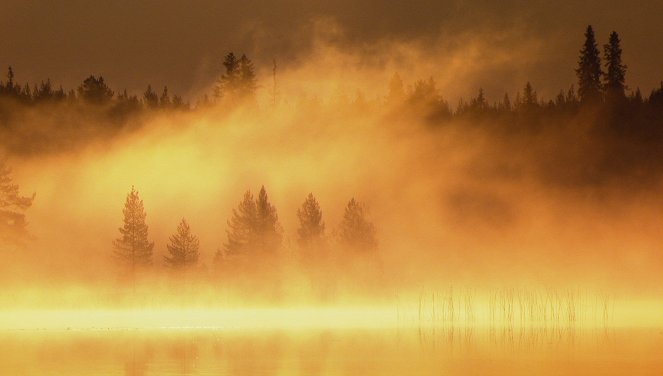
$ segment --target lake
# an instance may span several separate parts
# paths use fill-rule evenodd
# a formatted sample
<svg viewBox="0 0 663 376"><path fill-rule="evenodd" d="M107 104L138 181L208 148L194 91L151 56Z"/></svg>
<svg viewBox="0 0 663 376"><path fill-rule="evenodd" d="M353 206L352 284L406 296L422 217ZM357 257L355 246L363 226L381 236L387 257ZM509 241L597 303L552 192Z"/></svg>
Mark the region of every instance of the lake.
<svg viewBox="0 0 663 376"><path fill-rule="evenodd" d="M663 330L659 328L598 327L583 329L564 327L541 328L483 327L465 327L348 328L226 329L80 329L0 330L0 375L310 375L663 375Z"/></svg>

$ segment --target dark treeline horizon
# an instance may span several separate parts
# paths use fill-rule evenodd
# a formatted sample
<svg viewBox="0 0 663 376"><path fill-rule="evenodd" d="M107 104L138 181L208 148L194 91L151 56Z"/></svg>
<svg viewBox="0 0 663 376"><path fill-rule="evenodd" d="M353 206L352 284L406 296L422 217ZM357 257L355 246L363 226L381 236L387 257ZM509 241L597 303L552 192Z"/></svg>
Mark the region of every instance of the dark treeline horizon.
<svg viewBox="0 0 663 376"><path fill-rule="evenodd" d="M366 98L378 98L372 105L425 104L431 118L459 117L471 113L530 111L534 109L545 109L549 112L561 112L576 111L589 102L601 102L608 105L616 105L615 97L624 97L629 103L660 108L663 101L663 79L658 88L643 94L639 88L628 88L625 82L626 66L621 61L621 42L617 33L613 31L608 42L603 46L597 46L591 26L588 26L576 74L579 81L562 88L554 98L542 98L537 95L536 86L529 81L522 83L522 89L516 93L494 93L500 100L489 102L482 87L478 89L476 96L469 98L460 97L454 106L445 99L445 93L439 93L433 77L417 79L407 86L397 71L388 81L388 93L340 93L336 101L330 100L330 105L341 104L364 106L371 103ZM50 113L53 104L69 104L104 106L103 117L121 123L127 122L132 116L141 114L146 110L180 110L185 111L205 109L220 103L243 104L247 102L254 104L258 86L253 62L244 54L238 57L230 51L220 63L223 71L213 86L212 92L187 100L169 90L167 85L159 89L147 83L145 91L138 93L128 93L126 89L113 88L104 78L102 74L88 76L75 88L65 88L53 84L50 78L37 82L22 82L9 64L5 80L0 82L0 126L9 127L13 121L12 112L19 112L28 108L42 108ZM277 94L276 82L265 85L270 97L269 104L275 105ZM604 59L602 63L599 50L603 50ZM272 74L277 75L275 60ZM268 77L264 82L271 81L277 77ZM314 92L314 101L320 101ZM298 98L290 98L286 101L294 101Z"/></svg>
<svg viewBox="0 0 663 376"><path fill-rule="evenodd" d="M350 119L374 114L388 123L411 123L413 132L420 128L435 137L436 129L452 126L469 132L480 129L506 150L526 149L538 164L536 170L543 182L559 186L598 186L614 182L626 187L640 189L658 181L663 171L660 161L663 156L663 85L646 95L627 86L628 66L622 59L622 47L618 33L612 32L604 45L600 46L591 27L587 26L575 70L577 82L560 91L555 98L545 99L538 96L535 85L527 81L516 95L504 94L501 100L489 102L483 89L479 88L475 97L461 100L453 107L439 91L433 78L420 79L408 86L397 72L385 83L387 93L339 92L325 102L316 96L283 98L279 88L278 70L275 61L271 86L266 88L271 96L266 105L257 102L258 83L253 62L247 56L228 53L222 63L224 71L215 82L212 95L205 95L193 106L164 88L160 94L149 85L141 97L124 92L116 93L101 76L89 76L74 90L55 89L48 80L37 85L20 85L9 68L7 81L0 82L0 152L17 157L55 154L78 150L92 141L104 143L142 128L156 116L182 118L182 123L191 124L190 120L211 115L217 119L238 110L250 114L277 115L280 110L313 113L315 118L337 119L340 113Z"/></svg>

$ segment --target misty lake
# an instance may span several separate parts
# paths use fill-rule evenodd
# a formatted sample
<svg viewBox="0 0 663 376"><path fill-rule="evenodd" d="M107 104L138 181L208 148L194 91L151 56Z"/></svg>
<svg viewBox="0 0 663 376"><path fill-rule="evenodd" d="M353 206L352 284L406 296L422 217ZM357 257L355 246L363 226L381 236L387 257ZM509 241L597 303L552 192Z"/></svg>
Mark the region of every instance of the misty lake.
<svg viewBox="0 0 663 376"><path fill-rule="evenodd" d="M561 328L512 330L495 328L393 329L238 330L59 330L7 330L0 333L0 374L5 375L492 375L663 375L663 330L659 328L638 329L595 328L581 331Z"/></svg>

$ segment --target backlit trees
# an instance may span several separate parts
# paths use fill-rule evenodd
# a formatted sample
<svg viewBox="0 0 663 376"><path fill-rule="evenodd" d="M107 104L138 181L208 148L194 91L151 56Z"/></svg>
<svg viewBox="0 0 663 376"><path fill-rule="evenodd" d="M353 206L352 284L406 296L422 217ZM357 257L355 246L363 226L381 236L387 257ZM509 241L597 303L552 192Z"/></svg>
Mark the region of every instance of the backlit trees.
<svg viewBox="0 0 663 376"><path fill-rule="evenodd" d="M31 197L21 196L19 192L19 186L13 183L11 176L11 170L6 164L5 160L0 159L0 241L14 241L25 235L26 220L24 212L32 205L35 196L34 193Z"/></svg>
<svg viewBox="0 0 663 376"><path fill-rule="evenodd" d="M114 256L122 263L132 268L132 273L138 267L151 265L154 243L148 240L148 227L145 221L146 217L143 203L133 185L131 190L127 195L123 211L123 226L119 228L121 236L114 241Z"/></svg>
<svg viewBox="0 0 663 376"><path fill-rule="evenodd" d="M164 257L166 265L174 269L180 269L197 264L199 253L199 242L198 237L193 235L189 225L183 218L177 228L177 232L169 238L169 243L167 247L169 255Z"/></svg>
<svg viewBox="0 0 663 376"><path fill-rule="evenodd" d="M601 100L601 66L599 52L592 27L589 25L586 30L585 35L585 41L581 50L578 65L576 72L578 79L578 92L581 102L596 102Z"/></svg>

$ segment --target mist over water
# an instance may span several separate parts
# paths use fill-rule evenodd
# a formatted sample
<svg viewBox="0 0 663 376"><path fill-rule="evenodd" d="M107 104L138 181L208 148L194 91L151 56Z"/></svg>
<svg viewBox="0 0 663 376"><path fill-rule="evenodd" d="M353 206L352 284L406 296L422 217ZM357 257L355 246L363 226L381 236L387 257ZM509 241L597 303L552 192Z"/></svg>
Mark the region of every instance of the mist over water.
<svg viewBox="0 0 663 376"><path fill-rule="evenodd" d="M569 374L659 374L663 366L654 354L661 344L661 319L656 316L663 296L663 195L663 156L662 89L644 100L629 92L619 102L581 103L573 90L556 99L548 87L536 92L515 74L513 88L501 89L491 80L485 91L472 85L498 72L525 69L545 46L536 38L520 40L517 33L470 33L450 41L442 37L410 41L381 39L369 48L373 53L342 48L345 31L330 19L317 20L307 58L271 69L261 65L254 95L165 108L123 98L93 105L75 96L43 104L0 98L0 149L22 196L35 198L25 211L26 233L0 245L4 261L0 266L0 350L0 369L37 374L210 374L530 374L532 369ZM148 248L153 244L150 266L122 264L116 253L134 188L144 206ZM177 270L164 260L184 222L199 242L199 252L191 265ZM300 213L310 193L321 210L325 236L304 246ZM269 213L252 217L251 227L272 226L269 236L241 233L237 212L252 209ZM345 233L349 225L365 236L352 244ZM249 239L244 249L230 244L238 233ZM8 350L25 348L19 357ZM211 83L197 95L213 91Z"/></svg>

